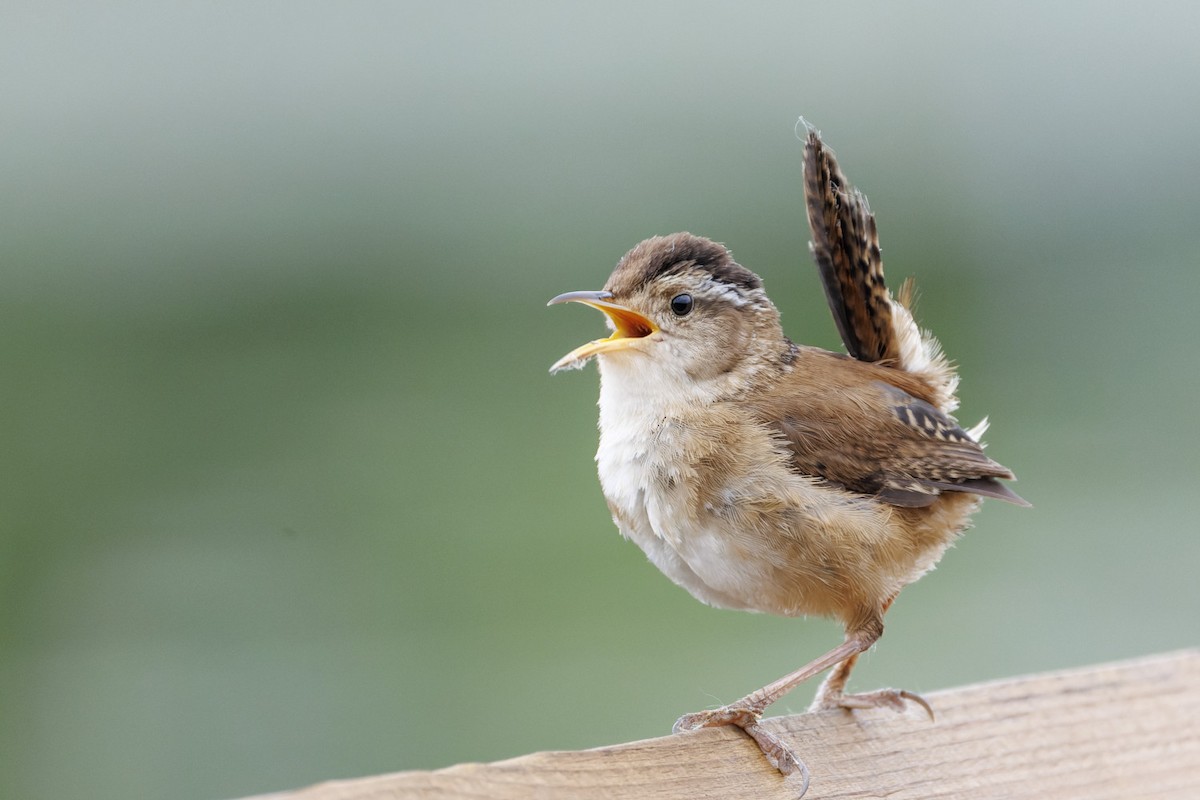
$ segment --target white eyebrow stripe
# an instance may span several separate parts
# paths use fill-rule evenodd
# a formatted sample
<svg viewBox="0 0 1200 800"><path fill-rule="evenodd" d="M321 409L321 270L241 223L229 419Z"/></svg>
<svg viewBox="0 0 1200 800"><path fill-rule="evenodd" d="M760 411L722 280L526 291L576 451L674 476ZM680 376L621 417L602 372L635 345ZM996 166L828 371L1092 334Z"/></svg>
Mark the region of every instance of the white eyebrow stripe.
<svg viewBox="0 0 1200 800"><path fill-rule="evenodd" d="M697 296L703 299L726 302L737 307L743 307L751 304L752 300L733 287L728 284L708 278L697 288Z"/></svg>

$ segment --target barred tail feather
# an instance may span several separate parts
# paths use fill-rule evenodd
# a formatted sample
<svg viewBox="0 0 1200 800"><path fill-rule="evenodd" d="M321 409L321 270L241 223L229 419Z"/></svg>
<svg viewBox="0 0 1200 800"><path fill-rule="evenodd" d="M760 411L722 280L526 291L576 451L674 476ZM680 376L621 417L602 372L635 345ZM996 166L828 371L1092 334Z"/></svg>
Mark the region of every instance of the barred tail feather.
<svg viewBox="0 0 1200 800"><path fill-rule="evenodd" d="M810 247L819 270L828 303L848 353L858 360L878 363L917 375L929 384L935 406L948 414L959 405L955 396L958 379L952 363L944 356L935 337L918 328L911 311L914 293L912 282L906 280L895 298L886 287L875 220L863 195L849 184L831 151L825 147L816 129L809 128L805 149L804 170L807 213L812 237Z"/></svg>

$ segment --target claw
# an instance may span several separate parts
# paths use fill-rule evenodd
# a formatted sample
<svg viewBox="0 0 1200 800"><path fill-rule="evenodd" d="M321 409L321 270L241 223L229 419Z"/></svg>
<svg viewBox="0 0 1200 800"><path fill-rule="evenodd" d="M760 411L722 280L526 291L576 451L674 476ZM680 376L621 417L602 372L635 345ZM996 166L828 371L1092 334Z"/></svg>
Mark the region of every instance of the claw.
<svg viewBox="0 0 1200 800"><path fill-rule="evenodd" d="M900 696L906 700L909 700L922 707L929 717L930 722L935 722L935 715L932 707L921 695L905 690L900 690Z"/></svg>

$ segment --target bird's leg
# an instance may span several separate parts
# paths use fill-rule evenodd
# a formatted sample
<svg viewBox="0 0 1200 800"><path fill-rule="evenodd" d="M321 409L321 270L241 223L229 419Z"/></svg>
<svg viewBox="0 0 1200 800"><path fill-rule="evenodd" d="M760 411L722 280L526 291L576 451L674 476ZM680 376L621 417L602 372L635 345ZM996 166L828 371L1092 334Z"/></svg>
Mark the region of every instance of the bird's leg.
<svg viewBox="0 0 1200 800"><path fill-rule="evenodd" d="M918 694L906 690L882 689L867 693L853 694L846 694L844 690L849 676L858 658L858 654L854 654L838 663L822 683L809 709L810 712L838 709L860 709L880 707L887 707L900 712L905 710L907 701L911 701L922 707L929 716L930 720L934 720L934 712L928 702ZM885 612L892 602L891 598L883 606Z"/></svg>
<svg viewBox="0 0 1200 800"><path fill-rule="evenodd" d="M686 714L676 721L672 731L676 733L707 727L734 725L746 732L758 745L769 762L786 776L798 771L803 774L807 783L807 769L803 763L778 737L762 728L759 723L765 709L801 683L830 667L856 655L871 646L882 631L882 624L867 629L848 632L845 640L841 645L806 665L735 702L717 709Z"/></svg>

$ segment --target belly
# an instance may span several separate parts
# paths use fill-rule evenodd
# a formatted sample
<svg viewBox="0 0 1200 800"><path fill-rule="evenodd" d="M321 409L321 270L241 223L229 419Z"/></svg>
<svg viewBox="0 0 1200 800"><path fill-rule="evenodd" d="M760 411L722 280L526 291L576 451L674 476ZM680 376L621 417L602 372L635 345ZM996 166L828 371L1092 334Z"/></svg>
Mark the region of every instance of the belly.
<svg viewBox="0 0 1200 800"><path fill-rule="evenodd" d="M661 572L702 602L717 607L789 615L825 613L826 609L807 608L802 598L814 594L806 589L805 570L793 566L805 562L805 555L792 548L780 547L764 535L762 520L749 520L753 503L740 503L731 499L707 501L697 495L696 486L685 469L681 475L678 464L648 463L640 459L607 464L599 458L602 488L621 534L635 543ZM736 508L733 516L724 512Z"/></svg>
<svg viewBox="0 0 1200 800"><path fill-rule="evenodd" d="M740 563L722 544L720 539L698 530L690 530L682 534L671 525L654 525L643 495L635 502L616 505L610 497L609 503L613 518L623 536L636 544L662 573L697 599L714 607L754 611L772 611L758 606L740 587L755 579L745 575L734 575L730 565Z"/></svg>
<svg viewBox="0 0 1200 800"><path fill-rule="evenodd" d="M963 526L976 499L951 493L917 515L894 509L871 498L839 490L802 475L776 475L773 486L763 492L762 475L739 479L702 497L684 475L673 476L668 466L626 461L606 467L601 460L601 483L621 534L635 542L667 577L707 605L788 616L811 615L842 617L858 608L875 608L932 567Z"/></svg>

